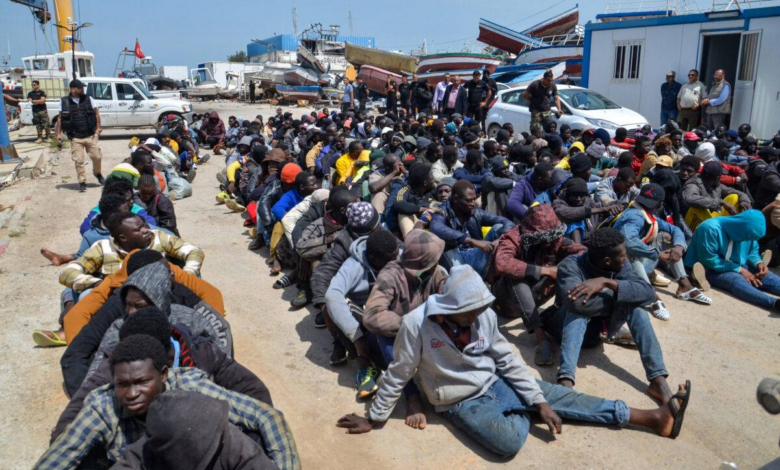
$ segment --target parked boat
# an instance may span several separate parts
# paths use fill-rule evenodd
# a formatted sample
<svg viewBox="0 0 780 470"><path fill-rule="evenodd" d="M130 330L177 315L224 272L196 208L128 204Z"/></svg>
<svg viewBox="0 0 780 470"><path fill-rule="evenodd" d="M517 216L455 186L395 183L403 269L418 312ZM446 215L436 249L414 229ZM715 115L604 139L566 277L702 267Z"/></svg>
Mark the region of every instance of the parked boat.
<svg viewBox="0 0 780 470"><path fill-rule="evenodd" d="M578 5L554 17L548 19L521 32L531 37L541 38L565 34L573 30L579 22L579 13Z"/></svg>
<svg viewBox="0 0 780 470"><path fill-rule="evenodd" d="M479 22L479 35L477 40L486 44L513 54L517 54L527 47L543 47L548 45L539 39L503 26L488 20L481 18Z"/></svg>
<svg viewBox="0 0 780 470"><path fill-rule="evenodd" d="M229 72L226 77L227 81L227 87L220 90L218 95L223 98L230 99L236 98L239 93L239 75L233 72Z"/></svg>
<svg viewBox="0 0 780 470"><path fill-rule="evenodd" d="M327 99L332 106L334 103L340 103L342 98L344 94L344 89L340 88L328 87L322 87L322 93L325 99Z"/></svg>
<svg viewBox="0 0 780 470"><path fill-rule="evenodd" d="M208 99L214 99L218 97L222 88L214 79L208 69L204 68L190 69L191 83L192 85L186 88L186 92L189 97Z"/></svg>
<svg viewBox="0 0 780 470"><path fill-rule="evenodd" d="M427 79L429 83L433 86L444 80L444 75L449 74L453 79L456 75L460 76L463 83L469 80L473 79L473 72L476 71L482 72L484 69L469 69L465 70L446 70L423 73L418 73L418 80L423 79Z"/></svg>
<svg viewBox="0 0 780 470"><path fill-rule="evenodd" d="M388 76L396 80L396 84L400 84L402 76L398 74L370 65L364 65L360 67L359 75L367 85L370 91L371 91L382 96L386 96L385 88Z"/></svg>
<svg viewBox="0 0 780 470"><path fill-rule="evenodd" d="M326 73L326 68L314 54L306 48L299 46L297 50L297 56L298 60L302 65L311 69L315 70L320 73Z"/></svg>
<svg viewBox="0 0 780 470"><path fill-rule="evenodd" d="M458 70L488 69L492 73L501 62L501 58L487 54L460 52L455 53L442 53L426 55L420 57L417 71L418 75L422 73L445 70L449 71Z"/></svg>
<svg viewBox="0 0 780 470"><path fill-rule="evenodd" d="M314 71L300 67L293 67L292 69L285 71L283 75L285 84L296 86L304 86L313 85L319 83L319 76Z"/></svg>
<svg viewBox="0 0 780 470"><path fill-rule="evenodd" d="M345 42L345 55L347 60L352 64L357 66L368 65L374 66L394 73L413 73L418 70L417 61L415 57L377 49L363 47Z"/></svg>
<svg viewBox="0 0 780 470"><path fill-rule="evenodd" d="M290 101L301 100L306 100L310 102L314 102L318 101L322 92L322 88L318 86L297 86L277 85L276 88L277 93L281 95L283 99Z"/></svg>
<svg viewBox="0 0 780 470"><path fill-rule="evenodd" d="M574 59L582 59L583 49L583 45L573 45L571 46L550 46L538 48L530 48L522 51L515 60L514 63L518 65L531 63L554 62L559 62Z"/></svg>

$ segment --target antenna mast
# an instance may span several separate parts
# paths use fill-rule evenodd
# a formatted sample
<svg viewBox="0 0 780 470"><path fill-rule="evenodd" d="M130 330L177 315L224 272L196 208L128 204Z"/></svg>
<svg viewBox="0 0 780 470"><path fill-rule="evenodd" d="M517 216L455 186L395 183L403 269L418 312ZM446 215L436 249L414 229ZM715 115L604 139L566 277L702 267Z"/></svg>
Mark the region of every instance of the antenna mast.
<svg viewBox="0 0 780 470"><path fill-rule="evenodd" d="M293 3L292 14L294 33L294 35L298 36L298 26L297 9L294 2Z"/></svg>

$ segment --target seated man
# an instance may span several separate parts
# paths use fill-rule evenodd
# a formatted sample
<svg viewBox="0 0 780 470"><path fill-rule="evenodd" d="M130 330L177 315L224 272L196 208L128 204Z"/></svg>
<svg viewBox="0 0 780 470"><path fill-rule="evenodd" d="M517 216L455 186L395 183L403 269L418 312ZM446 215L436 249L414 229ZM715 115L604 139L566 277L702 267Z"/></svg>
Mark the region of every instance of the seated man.
<svg viewBox="0 0 780 470"><path fill-rule="evenodd" d="M207 373L216 384L273 406L268 389L256 375L235 361L218 347L213 340L203 337L194 337L187 326L181 323L171 325L167 316L156 307L144 307L126 319L119 331L119 342L131 335L144 334L158 339L166 350L167 364L169 368L188 367L195 367ZM91 391L114 381L109 361L102 361L99 366L72 396L66 408L60 416L51 438L52 443L74 419L83 406L84 400Z"/></svg>
<svg viewBox="0 0 780 470"><path fill-rule="evenodd" d="M166 229L175 235L180 237L177 227L177 221L175 211L171 199L176 200L176 195L174 191L166 195L162 194L156 186L154 177L150 175L142 175L139 181L138 191L134 198L134 202L140 206L144 207L146 211L155 221L154 225L162 229Z"/></svg>
<svg viewBox="0 0 780 470"><path fill-rule="evenodd" d="M509 230L514 227L514 223L504 217L487 212L477 206L476 201L477 197L474 187L469 181L461 180L453 185L450 199L441 207L441 211L434 213L430 225L430 231L446 242L446 249L443 260L446 267L462 264L467 264L471 266L478 272L484 275L487 268L490 255L497 243L498 238ZM489 232L483 237L483 227L490 227Z"/></svg>
<svg viewBox="0 0 780 470"><path fill-rule="evenodd" d="M268 456L281 469L300 469L300 462L293 437L281 412L264 403L236 392L226 390L210 381L206 372L193 368L168 369L164 346L156 339L147 335L133 335L124 339L114 350L110 359L113 383L96 389L87 396L83 407L74 420L51 445L35 465L34 469L76 469L90 452L103 448L109 462L119 461L127 446L142 438L145 432L144 422L149 407L158 395L175 390L196 392L229 403L231 423L248 432L258 435ZM107 468L108 465L94 465L89 468Z"/></svg>
<svg viewBox="0 0 780 470"><path fill-rule="evenodd" d="M363 324L367 330L377 335L380 351L386 363L391 364L394 356L394 341L402 322L402 317L425 302L433 294L440 293L447 278L447 272L438 264L444 248L444 242L433 234L422 230L416 229L410 232L404 243L401 260L389 262L380 272L365 306ZM416 428L424 428L427 424L419 391L413 382L409 382L404 388L404 394L407 400L407 409L406 424Z"/></svg>
<svg viewBox="0 0 780 470"><path fill-rule="evenodd" d="M335 167L339 178L334 182L339 185L348 182L352 182L358 171L362 167L369 164L369 160L370 150L364 150L362 144L358 141L352 141L349 145L346 153L339 157Z"/></svg>
<svg viewBox="0 0 780 470"><path fill-rule="evenodd" d="M690 381L673 397L670 393L662 406L654 410L639 410L630 408L621 400L612 401L582 394L569 388L537 380L498 329L496 315L489 307L495 299L477 274L468 266L454 267L442 294L431 296L428 301L404 317L396 339L397 359L388 368L366 418L351 414L338 419L337 426L348 430L351 435L372 431L374 424L387 421L402 392L404 385L417 375L429 401L442 416L486 448L502 457L513 457L524 444L531 426L531 413L537 413L553 434L560 434L562 427L561 417L623 427L629 424L645 427L665 437L675 438L679 435L690 396Z"/></svg>
<svg viewBox="0 0 780 470"><path fill-rule="evenodd" d="M230 326L221 315L186 287L172 280L172 274L167 265L159 261L152 261L151 257L138 257L135 266L128 267L128 278L122 287L98 312L71 342L61 358L60 363L67 393L71 395L81 386L85 379L95 372L105 357L113 348L118 340L118 333L125 318L141 308L153 305L168 315L171 322L185 324L193 336L205 336L212 339L225 354L231 355L233 350Z"/></svg>
<svg viewBox="0 0 780 470"><path fill-rule="evenodd" d="M682 194L683 204L687 209L685 216L685 221L694 232L700 223L710 218L735 214L751 208L751 201L747 194L727 186L721 184L719 180L722 174L722 167L718 161L711 161L704 164L700 174L689 178L684 184Z"/></svg>
<svg viewBox="0 0 780 470"><path fill-rule="evenodd" d="M277 467L265 454L260 446L229 421L230 407L227 402L214 399L199 393L180 390L174 390L159 396L149 408L146 418L146 435L126 448L124 455L111 469L118 470L186 470L198 468L204 463L210 463L211 470L271 469Z"/></svg>
<svg viewBox="0 0 780 470"><path fill-rule="evenodd" d="M506 207L507 217L514 217L515 220L522 220L527 210L534 202L538 195L546 191L552 187L553 166L548 163L542 162L536 164L532 170L528 172L527 176L517 182L509 196Z"/></svg>
<svg viewBox="0 0 780 470"><path fill-rule="evenodd" d="M387 202L393 182L403 178L408 173L396 154L386 154L381 161L381 167L370 174L368 188L371 195L371 203L380 215L385 212Z"/></svg>
<svg viewBox="0 0 780 470"><path fill-rule="evenodd" d="M581 347L598 343L602 325L600 317L607 317L607 337L614 337L626 322L636 344L649 383L648 394L666 404L673 395L666 381L668 374L664 364L662 351L647 313L641 306L649 304L655 296L655 291L649 283L637 275L628 261L624 236L614 229L600 229L593 234L587 252L582 254L568 257L558 266L555 308L545 312L543 319L545 330L561 342L561 363L557 378L558 383L567 387L574 387L576 370Z"/></svg>
<svg viewBox="0 0 780 470"><path fill-rule="evenodd" d="M727 291L739 299L754 305L776 312L780 312L780 299L774 296L780 296L780 278L768 269L768 259L763 259L759 252L758 240L766 234L766 222L764 216L758 210L749 210L733 216L713 218L702 222L694 233L689 250L685 257L685 265L693 269L694 279L705 288L710 284L717 288Z"/></svg>
<svg viewBox="0 0 780 470"><path fill-rule="evenodd" d="M294 187L285 193L281 197L272 208L272 213L277 221L281 221L288 212L305 198L318 189L318 184L315 176L307 171L302 171L295 176Z"/></svg>
<svg viewBox="0 0 780 470"><path fill-rule="evenodd" d="M443 150L442 158L440 159L432 165L432 172L434 179L437 183L446 177L453 177L455 171L462 167L464 165L459 160L458 148L453 145L446 145Z"/></svg>
<svg viewBox="0 0 780 470"><path fill-rule="evenodd" d="M595 202L605 203L618 202L628 205L639 193L639 189L636 186L636 175L631 168L621 168L618 172L616 176L609 176L603 179L597 186L593 198Z"/></svg>
<svg viewBox="0 0 780 470"><path fill-rule="evenodd" d="M483 161L484 159L481 151L477 149L472 149L467 152L465 160L465 165L454 172L453 177L458 181L465 180L471 182L473 186L478 198L481 196L481 191L483 178L489 174L490 170L483 168Z"/></svg>
<svg viewBox="0 0 780 470"><path fill-rule="evenodd" d="M538 205L530 208L521 223L501 237L494 252L487 279L492 285L492 291L496 298L497 313L502 316L512 318L522 318L526 331L536 335L535 364L542 366L553 365L554 349L543 330L539 309L554 293L557 265L567 256L585 251L585 247L564 237L566 225L561 223L550 205Z"/></svg>
<svg viewBox="0 0 780 470"><path fill-rule="evenodd" d="M130 163L121 163L113 168L106 178L106 184L117 179L123 179L131 182L136 189L140 176L146 174L155 176L154 161L151 153L145 150L139 149L131 154Z"/></svg>
<svg viewBox="0 0 780 470"><path fill-rule="evenodd" d="M510 171L508 159L501 155L493 157L490 161L490 173L484 176L482 187L482 208L493 214L504 215L508 199L515 185L522 177L518 174Z"/></svg>
<svg viewBox="0 0 780 470"><path fill-rule="evenodd" d="M107 224L111 238L98 241L77 259L67 265L60 277L60 283L78 293L93 287L100 282L102 278L119 270L128 252L137 249L150 249L164 253L166 256L184 263L184 271L198 275L205 255L201 249L177 237L158 230L150 230L139 216L131 213L114 214Z"/></svg>
<svg viewBox="0 0 780 470"><path fill-rule="evenodd" d="M372 359L371 346L368 334L362 324L363 311L379 272L390 262L398 258L399 251L395 236L383 229L378 229L367 237L359 237L350 247L351 257L345 261L331 282L325 296L326 308L323 313L331 335L345 347L358 362L359 370L356 376L356 386L359 398L368 398L377 390L376 379L378 375L378 367Z"/></svg>
<svg viewBox="0 0 780 470"><path fill-rule="evenodd" d="M577 243L582 243L588 240L591 234L606 216L610 215L614 216L624 209L624 205L618 202L606 203L597 203L589 196L588 185L583 179L575 177L568 180L563 191L558 198L553 201L552 206L558 218L567 225L565 236Z"/></svg>
<svg viewBox="0 0 780 470"><path fill-rule="evenodd" d="M665 200L665 191L658 184L650 183L643 186L631 207L619 215L611 226L625 237L626 248L630 262L639 277L650 284L649 276L660 261L665 263L674 281L678 282L677 298L681 300L692 301L705 305L711 305L712 301L691 284L682 261L682 257L687 246L684 234L680 228L655 215ZM665 321L670 319L670 314L656 293L653 303L648 304L652 315L657 318Z"/></svg>
<svg viewBox="0 0 780 470"><path fill-rule="evenodd" d="M435 195L433 191L435 188L435 183L431 172L431 168L428 164L416 163L410 167L408 180L408 184L400 189L397 194L393 205L388 212L388 215L397 214L399 228L403 238L412 230L419 217L430 208L435 200Z"/></svg>

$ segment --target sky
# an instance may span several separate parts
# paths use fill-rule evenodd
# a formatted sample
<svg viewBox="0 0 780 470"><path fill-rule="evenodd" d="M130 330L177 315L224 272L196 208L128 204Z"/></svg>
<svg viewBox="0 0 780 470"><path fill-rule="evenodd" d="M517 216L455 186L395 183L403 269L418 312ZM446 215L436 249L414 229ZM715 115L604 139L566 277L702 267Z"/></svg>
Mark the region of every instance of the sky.
<svg viewBox="0 0 780 470"><path fill-rule="evenodd" d="M82 31L82 38L85 48L96 55L95 70L98 75L112 75L119 52L125 48L132 49L138 37L144 54L152 56L156 65L186 65L191 68L202 62L225 60L230 53L245 49L251 39L262 39L278 34L293 33L292 8L297 8L299 32L312 23L340 24L342 34L375 37L377 48L408 51L419 48L425 39L429 52L460 51L478 36L478 20L482 17L517 30L522 30L572 7L579 2L572 0L393 0L386 1L368 0L278 0L232 0L228 2L209 0L190 0L184 3L153 0L72 0L77 23L92 22L93 26ZM57 45L55 28L48 24L45 36L27 7L5 0L0 0L0 57L11 55L10 65L21 65L21 57L41 53L56 52ZM609 0L580 0L580 24L594 20L596 14L604 12ZM707 0L698 0L699 6L711 6ZM349 19L350 9L352 14L352 27L350 32ZM48 0L52 10L54 0Z"/></svg>

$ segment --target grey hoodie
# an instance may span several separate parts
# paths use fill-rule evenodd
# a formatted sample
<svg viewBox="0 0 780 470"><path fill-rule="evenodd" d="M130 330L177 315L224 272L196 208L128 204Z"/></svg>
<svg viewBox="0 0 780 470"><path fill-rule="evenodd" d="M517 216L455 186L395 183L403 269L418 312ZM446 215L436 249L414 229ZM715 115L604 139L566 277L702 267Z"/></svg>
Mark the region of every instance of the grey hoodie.
<svg viewBox="0 0 780 470"><path fill-rule="evenodd" d="M537 405L546 401L533 375L520 357L514 353L512 346L499 331L495 312L489 308L479 315L471 328L471 342L461 352L433 317L437 315L449 315L471 311L489 306L495 299L478 274L468 265L452 267L449 278L445 284L443 294L430 296L424 304L402 317L402 323L394 344L394 360L380 380L378 392L370 408L370 418L375 421L387 421L405 386L416 374L430 403L434 405L437 412L443 412L462 401L479 397L501 376L506 379L525 402L531 405Z"/></svg>
<svg viewBox="0 0 780 470"><path fill-rule="evenodd" d="M232 337L230 326L223 317L205 302L201 302L193 308L171 303L171 282L169 270L160 263L152 263L132 273L121 288L120 295L123 300L128 287L132 286L143 292L153 305L169 315L170 324L183 324L190 330L193 340L202 335L212 340L222 352L232 357L233 351ZM124 322L124 317L114 321L105 334L90 366L87 377L91 376L98 368L102 360L107 357L119 341L119 332Z"/></svg>
<svg viewBox="0 0 780 470"><path fill-rule="evenodd" d="M350 257L346 260L330 283L325 298L329 316L342 332L353 342L363 336L359 323L352 314L346 300L349 300L357 305L364 306L371 292L371 288L376 281L377 272L371 266L366 256L367 235L355 240L349 247Z"/></svg>

